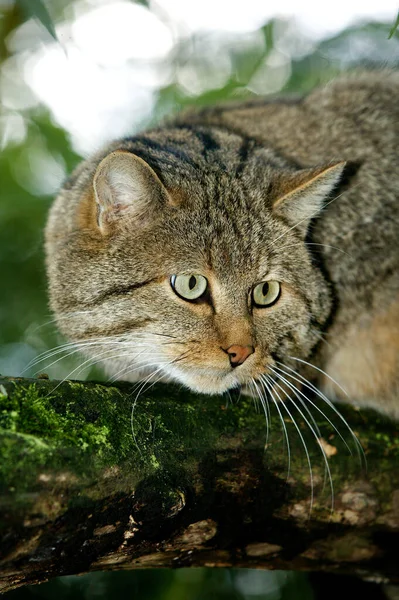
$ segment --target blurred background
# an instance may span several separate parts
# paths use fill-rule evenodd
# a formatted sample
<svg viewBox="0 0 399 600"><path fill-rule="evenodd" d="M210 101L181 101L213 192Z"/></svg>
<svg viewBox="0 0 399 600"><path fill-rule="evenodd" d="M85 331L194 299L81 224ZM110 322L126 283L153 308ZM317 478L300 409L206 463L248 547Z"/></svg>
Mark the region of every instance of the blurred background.
<svg viewBox="0 0 399 600"><path fill-rule="evenodd" d="M56 331L47 305L43 250L43 229L48 209L63 180L82 159L109 141L154 125L188 105L202 105L227 100L291 92L304 92L344 71L360 67L399 67L398 4L393 0L357 0L329 3L306 0L244 0L135 0L0 0L0 374L29 376L45 371L52 378L101 378L101 373L82 365L83 359L73 355L48 359L30 368L29 363L43 352L64 342ZM59 579L47 585L14 592L6 596L17 598L107 598L111 596L125 598L178 600L230 598L260 600L331 598L365 584L348 579L320 584L320 577L291 573L200 569L163 572L104 573ZM373 598L385 597L376 586Z"/></svg>

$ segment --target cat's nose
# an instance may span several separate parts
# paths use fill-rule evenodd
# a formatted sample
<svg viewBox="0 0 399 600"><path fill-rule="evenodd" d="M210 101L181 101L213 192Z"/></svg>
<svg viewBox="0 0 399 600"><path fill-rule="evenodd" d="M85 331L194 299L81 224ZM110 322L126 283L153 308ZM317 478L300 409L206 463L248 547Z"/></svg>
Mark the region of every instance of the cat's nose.
<svg viewBox="0 0 399 600"><path fill-rule="evenodd" d="M244 363L247 358L254 352L254 347L250 345L243 346L241 345L233 345L228 348L224 351L229 355L230 365L234 368Z"/></svg>

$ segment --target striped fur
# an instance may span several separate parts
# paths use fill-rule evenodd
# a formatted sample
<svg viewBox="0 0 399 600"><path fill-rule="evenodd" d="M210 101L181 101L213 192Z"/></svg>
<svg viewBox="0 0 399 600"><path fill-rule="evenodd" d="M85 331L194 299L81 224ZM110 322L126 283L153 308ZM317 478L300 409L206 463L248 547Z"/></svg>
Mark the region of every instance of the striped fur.
<svg viewBox="0 0 399 600"><path fill-rule="evenodd" d="M399 307L398 243L399 74L389 72L343 77L305 97L254 101L189 111L155 129L115 142L83 163L65 184L51 210L46 231L47 263L51 305L63 333L74 342L116 335L131 348L116 358L105 355L103 362L108 372L135 381L158 369L160 377L179 381L195 390L214 394L258 380L278 361L311 378L316 371L292 360L292 356L311 363L326 372L320 382L336 400L342 396L341 388L331 382L330 376L350 391L351 400L399 416L398 381ZM92 183L100 162L116 150L132 153L146 163L156 178L163 202L157 204L149 196L148 220L141 221L128 211L104 234L98 226L98 212ZM296 209L277 212L278 200L301 203L302 215L309 200L309 182L317 186L328 170L345 161L346 168L339 182L326 193L319 211L299 224L292 221ZM204 302L189 303L176 296L170 284L171 274L203 274L208 280L210 292ZM281 298L271 307L259 309L251 305L251 291L256 283L270 279L281 282ZM232 370L224 349L233 344L253 345L256 351L239 368ZM138 367L136 353L145 342L148 360ZM96 356L105 348L99 344L91 353ZM86 313L65 318L80 311Z"/></svg>

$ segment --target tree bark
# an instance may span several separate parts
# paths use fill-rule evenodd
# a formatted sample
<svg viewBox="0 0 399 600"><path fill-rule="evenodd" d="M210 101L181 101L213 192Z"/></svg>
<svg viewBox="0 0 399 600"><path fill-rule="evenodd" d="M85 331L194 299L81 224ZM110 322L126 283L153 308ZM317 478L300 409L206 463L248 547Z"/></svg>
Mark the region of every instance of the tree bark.
<svg viewBox="0 0 399 600"><path fill-rule="evenodd" d="M326 415L310 405L314 421L307 415L315 436L298 411L288 404L280 407L289 441L289 449L277 408L269 419L270 431L267 435L265 415L255 409L253 398L232 398L200 396L172 386L155 386L142 391L138 397L131 384L109 385L81 382L0 378L0 592L7 591L22 585L42 582L52 577L97 570L154 567L223 566L276 569L323 570L399 582L399 431L397 425L370 411L361 411L349 406L338 407L362 443L367 460L367 471L362 465L350 433L337 413L312 399ZM331 472L334 495L329 484L328 468ZM326 453L328 469L323 462L322 447Z"/></svg>

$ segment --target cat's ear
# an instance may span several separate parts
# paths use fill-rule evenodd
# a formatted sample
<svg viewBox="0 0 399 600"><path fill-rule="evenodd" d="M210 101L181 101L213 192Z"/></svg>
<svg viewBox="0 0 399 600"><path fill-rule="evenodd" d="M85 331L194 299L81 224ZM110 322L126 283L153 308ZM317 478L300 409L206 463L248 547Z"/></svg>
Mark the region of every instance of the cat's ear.
<svg viewBox="0 0 399 600"><path fill-rule="evenodd" d="M305 237L307 232L310 220L318 214L326 203L329 196L341 179L346 164L344 161L317 168L303 170L293 173L277 182L274 191L273 209L276 214L280 215L299 232Z"/></svg>
<svg viewBox="0 0 399 600"><path fill-rule="evenodd" d="M93 182L94 193L98 211L97 216L98 225L102 233L109 233L116 226L133 221L143 224L150 221L163 204L168 203L168 193L153 169L142 159L127 151L117 150L106 156L100 163L95 173Z"/></svg>

